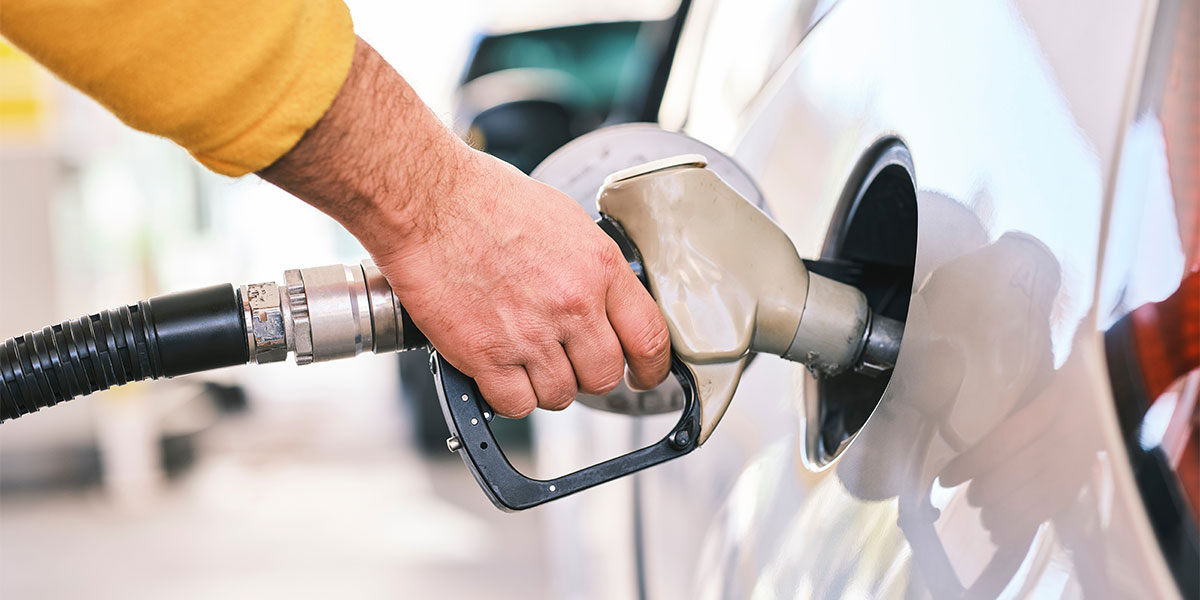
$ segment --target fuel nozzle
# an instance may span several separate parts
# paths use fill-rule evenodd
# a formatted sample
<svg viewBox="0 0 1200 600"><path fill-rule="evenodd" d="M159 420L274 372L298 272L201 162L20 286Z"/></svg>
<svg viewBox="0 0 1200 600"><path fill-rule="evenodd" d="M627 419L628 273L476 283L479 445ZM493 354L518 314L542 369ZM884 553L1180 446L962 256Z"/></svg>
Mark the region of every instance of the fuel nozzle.
<svg viewBox="0 0 1200 600"><path fill-rule="evenodd" d="M702 412L700 444L707 439L726 410L751 352L764 352L805 364L816 377L828 377L851 369L878 376L894 366L903 330L901 322L872 313L864 294L856 288L808 271L789 238L770 218L736 192L709 168L701 155L684 155L656 161L614 173L606 179L597 201L600 212L618 228L638 254L645 281L668 323L673 350L690 369L696 379Z"/></svg>

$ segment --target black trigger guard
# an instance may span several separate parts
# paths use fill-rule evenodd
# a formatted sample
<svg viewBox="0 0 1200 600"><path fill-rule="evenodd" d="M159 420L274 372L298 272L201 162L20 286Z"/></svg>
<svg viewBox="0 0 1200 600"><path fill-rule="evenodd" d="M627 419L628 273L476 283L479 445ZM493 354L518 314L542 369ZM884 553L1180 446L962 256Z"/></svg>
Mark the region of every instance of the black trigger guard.
<svg viewBox="0 0 1200 600"><path fill-rule="evenodd" d="M493 435L489 424L495 413L482 397L474 380L459 371L434 351L430 359L439 398L450 432L457 440L458 452L490 500L501 510L516 511L533 507L618 478L686 454L695 449L700 427L700 409L694 380L690 370L672 353L671 371L683 389L684 405L680 419L668 434L657 443L554 479L540 480L527 477L513 467L501 450Z"/></svg>

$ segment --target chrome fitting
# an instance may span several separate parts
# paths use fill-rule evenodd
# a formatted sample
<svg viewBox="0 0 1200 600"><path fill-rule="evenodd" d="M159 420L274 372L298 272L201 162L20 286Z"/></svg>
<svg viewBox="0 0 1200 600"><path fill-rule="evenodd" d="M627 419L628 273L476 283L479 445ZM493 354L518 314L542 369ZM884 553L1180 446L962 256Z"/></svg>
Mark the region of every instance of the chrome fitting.
<svg viewBox="0 0 1200 600"><path fill-rule="evenodd" d="M302 365L311 363L313 354L311 330L309 324L307 300L303 281L299 270L293 269L284 272L286 291L286 302L282 304L290 317L285 322L291 325L288 328L288 350L295 352L297 364Z"/></svg>
<svg viewBox="0 0 1200 600"><path fill-rule="evenodd" d="M240 289L245 327L251 362L259 364L286 360L288 352L288 345L283 312L281 306L278 285L272 282L243 285Z"/></svg>
<svg viewBox="0 0 1200 600"><path fill-rule="evenodd" d="M352 357L373 348L373 332L369 299L362 269L358 266L329 265L319 267L299 269L299 278L302 284L302 292L306 307L308 333L310 337L309 352L307 356L298 348L296 361L301 364ZM293 311L296 307L296 297L292 295ZM297 338L304 334L297 331Z"/></svg>
<svg viewBox="0 0 1200 600"><path fill-rule="evenodd" d="M370 305L370 314L374 329L372 337L373 345L372 350L377 353L400 350L403 337L403 323L401 306L384 276L372 260L366 259L360 264Z"/></svg>
<svg viewBox="0 0 1200 600"><path fill-rule="evenodd" d="M355 356L366 351L380 353L406 349L403 309L384 276L371 260L365 260L359 265L333 265L284 271L284 285L271 282L244 285L240 287L246 338L252 363L276 362L284 360L289 352L295 352L297 365ZM415 329L409 332L409 347L424 347L424 339Z"/></svg>

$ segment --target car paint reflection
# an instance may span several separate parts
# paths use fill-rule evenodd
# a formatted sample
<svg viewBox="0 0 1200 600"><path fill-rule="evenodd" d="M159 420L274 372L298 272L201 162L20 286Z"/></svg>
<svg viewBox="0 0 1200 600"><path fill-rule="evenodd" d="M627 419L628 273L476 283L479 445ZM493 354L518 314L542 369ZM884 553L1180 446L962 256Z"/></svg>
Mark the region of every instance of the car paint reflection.
<svg viewBox="0 0 1200 600"><path fill-rule="evenodd" d="M1059 30L1048 18L1054 9L1033 3L920 3L863 1L840 3L811 33L748 113L728 116L741 127L705 120L691 123L687 131L718 147L736 148L735 155L757 179L773 213L805 257L818 255L836 202L857 157L877 139L896 134L912 149L919 191L919 243L913 305L897 373L877 412L832 469L816 476L805 473L796 429L753 442L739 436L744 423L776 422L788 412L740 391L723 426L702 455L645 475L646 487L681 502L672 509L711 526L699 535L697 561L659 555L650 540L649 570L679 559L700 568L672 570L693 580L692 590L709 597L968 596L1174 594L1136 497L1113 416L1094 308L1105 213L1123 129L1129 117L1119 108L1137 71L1137 37L1145 34L1147 5L1125 4L1083 16L1092 34L1071 46L1107 64L1086 81L1078 77L1080 58L1044 35ZM734 482L717 507L654 486L718 485L727 477ZM686 535L674 520L646 504L648 539ZM746 371L743 387L762 377L778 377L783 368L767 363ZM813 385L792 392L793 424Z"/></svg>

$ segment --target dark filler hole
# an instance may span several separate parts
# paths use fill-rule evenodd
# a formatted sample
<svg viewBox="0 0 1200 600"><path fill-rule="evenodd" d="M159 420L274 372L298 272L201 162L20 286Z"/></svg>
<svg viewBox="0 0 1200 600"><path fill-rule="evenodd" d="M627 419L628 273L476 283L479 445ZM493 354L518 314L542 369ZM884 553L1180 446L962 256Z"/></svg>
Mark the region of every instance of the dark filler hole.
<svg viewBox="0 0 1200 600"><path fill-rule="evenodd" d="M820 261L805 261L811 271L857 287L864 292L873 311L903 322L907 316L913 280L917 235L917 202L911 155L899 140L888 140L877 145L860 164L848 185ZM891 373L877 377L848 372L840 375L820 380L817 385L820 409L821 459L826 463L860 430L876 407L890 380Z"/></svg>

